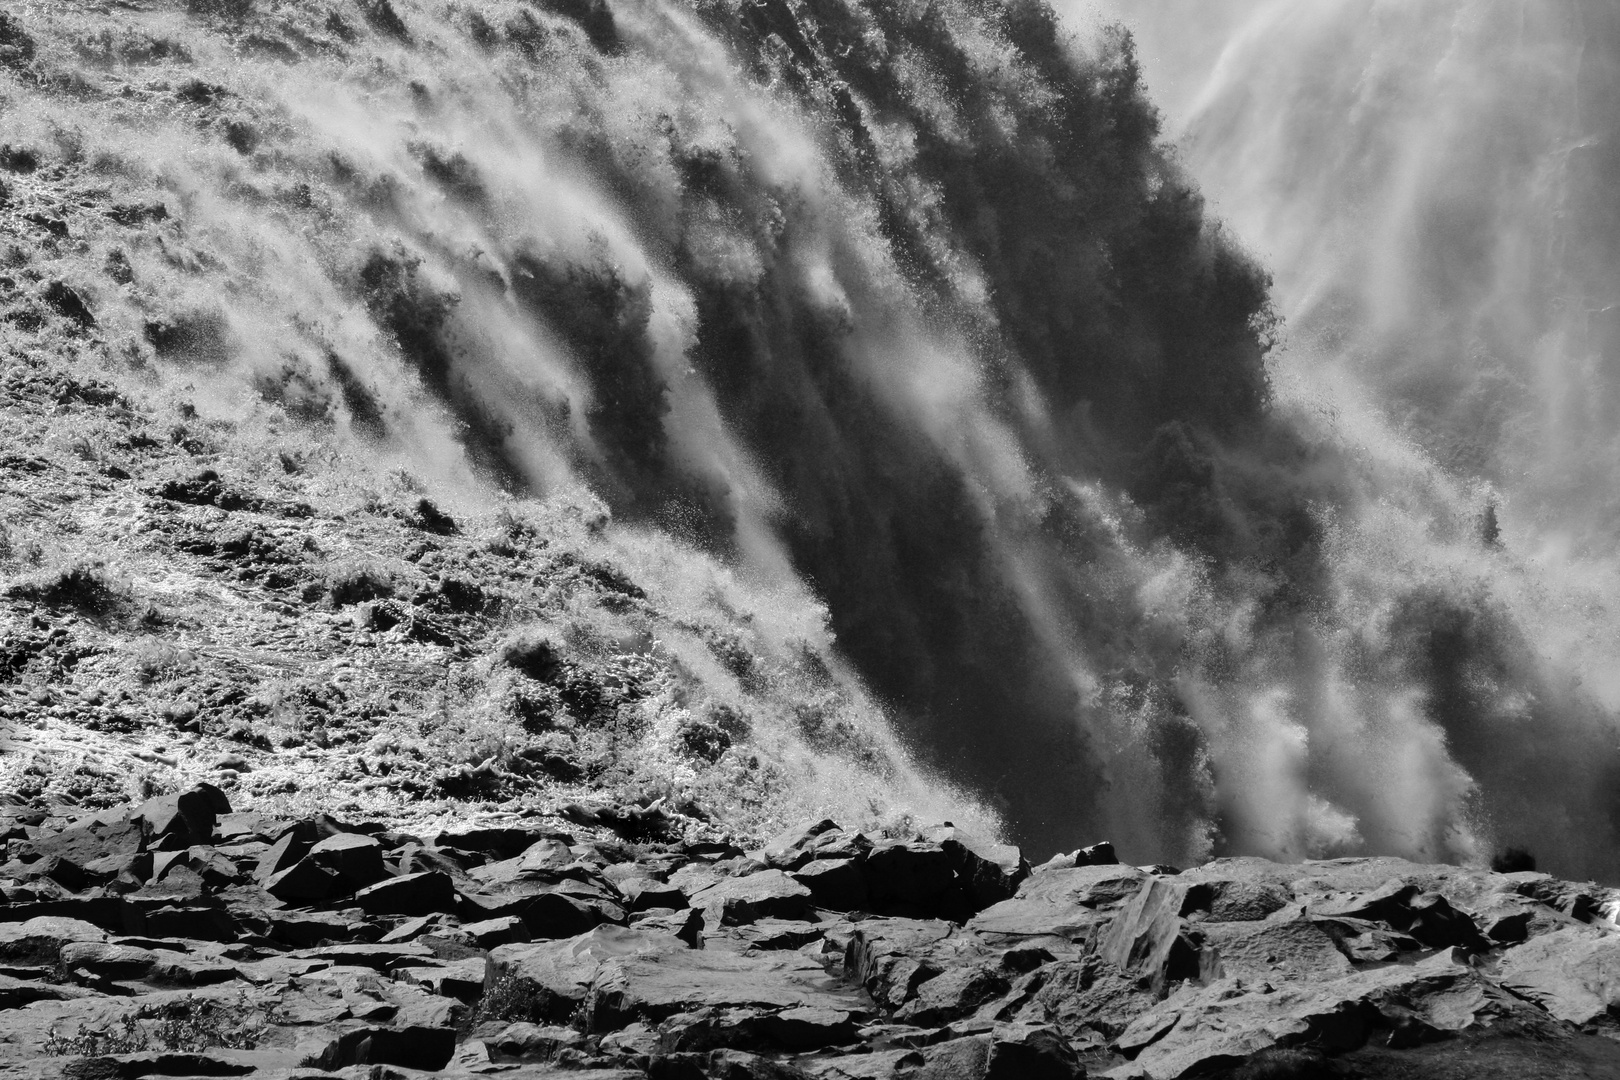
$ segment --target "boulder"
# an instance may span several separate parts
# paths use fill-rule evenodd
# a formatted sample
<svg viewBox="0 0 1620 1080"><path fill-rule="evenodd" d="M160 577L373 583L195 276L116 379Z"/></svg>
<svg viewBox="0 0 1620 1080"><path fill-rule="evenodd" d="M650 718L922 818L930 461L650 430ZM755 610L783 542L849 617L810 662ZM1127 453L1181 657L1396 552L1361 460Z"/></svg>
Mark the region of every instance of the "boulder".
<svg viewBox="0 0 1620 1080"><path fill-rule="evenodd" d="M1557 1019L1584 1025L1607 1015L1620 1004L1620 937L1583 927L1574 927L1542 935L1508 950L1502 960L1498 976L1502 985L1541 1005Z"/></svg>
<svg viewBox="0 0 1620 1080"><path fill-rule="evenodd" d="M829 974L818 961L795 954L769 953L763 954L684 949L634 953L606 958L591 984L589 1014L592 1031L614 1030L636 1020L654 1023L674 1015L706 1009L781 1009L808 1007L863 1013L869 1008L860 994Z"/></svg>
<svg viewBox="0 0 1620 1080"><path fill-rule="evenodd" d="M969 1015L985 1003L1007 992L1009 985L1007 978L988 963L956 967L919 983L913 997L893 1015L896 1021L927 1027L939 1026Z"/></svg>
<svg viewBox="0 0 1620 1080"><path fill-rule="evenodd" d="M1467 1028L1480 1014L1511 1012L1515 1006L1499 991L1495 991L1450 949L1415 965L1386 967L1319 982L1247 985L1236 979L1223 979L1195 991L1178 994L1136 1018L1114 1044L1118 1052L1133 1058L1137 1072L1154 1080L1168 1080L1230 1067L1270 1047L1314 1046L1330 1053L1352 1050L1365 1043L1376 1026L1392 1029L1409 1041L1440 1037Z"/></svg>
<svg viewBox="0 0 1620 1080"><path fill-rule="evenodd" d="M436 847L486 853L499 861L523 854L540 842L548 841L562 845L565 849L574 843L573 837L567 833L539 827L515 826L487 826L462 828L440 831L430 842Z"/></svg>
<svg viewBox="0 0 1620 1080"><path fill-rule="evenodd" d="M108 935L100 927L81 920L65 917L45 916L36 917L20 923L0 923L0 959L13 964L56 964L64 946L78 942L106 942Z"/></svg>
<svg viewBox="0 0 1620 1080"><path fill-rule="evenodd" d="M449 913L456 909L457 898L451 878L442 873L434 871L393 877L365 887L354 894L353 903L369 915L421 916L436 913Z"/></svg>
<svg viewBox="0 0 1620 1080"><path fill-rule="evenodd" d="M795 880L808 889L816 906L837 911L851 911L866 908L868 901L865 873L859 860L852 858L837 859L816 859L800 866L792 875Z"/></svg>
<svg viewBox="0 0 1620 1080"><path fill-rule="evenodd" d="M454 1028L416 1026L397 1029L367 1026L345 1031L309 1054L305 1061L306 1066L331 1071L357 1065L393 1065L425 1070L443 1069L455 1054L456 1033Z"/></svg>
<svg viewBox="0 0 1620 1080"><path fill-rule="evenodd" d="M375 838L358 833L340 833L321 840L313 845L302 861L311 863L335 876L333 887L335 895L345 895L381 881L389 876L382 859L382 845Z"/></svg>
<svg viewBox="0 0 1620 1080"><path fill-rule="evenodd" d="M811 914L812 891L782 871L771 869L741 877L726 878L693 895L690 900L691 907L703 911L706 925L710 927L751 923L761 918L804 919Z"/></svg>
<svg viewBox="0 0 1620 1080"><path fill-rule="evenodd" d="M911 917L960 914L952 856L938 843L891 841L876 844L867 854L863 864L869 902L875 911Z"/></svg>
<svg viewBox="0 0 1620 1080"><path fill-rule="evenodd" d="M458 931L470 940L479 948L487 951L502 945L524 943L532 940L525 923L519 918L511 916L462 925Z"/></svg>
<svg viewBox="0 0 1620 1080"><path fill-rule="evenodd" d="M265 891L277 899L289 903L318 903L339 892L340 880L336 873L307 857L298 861L288 868L272 875L263 884Z"/></svg>
<svg viewBox="0 0 1620 1080"><path fill-rule="evenodd" d="M1316 921L1300 918L1281 922L1251 922L1204 923L1199 927L1206 949L1202 972L1205 979L1235 977L1246 983L1266 981L1275 985L1287 980L1316 980L1336 978L1351 973L1351 963L1334 937Z"/></svg>
<svg viewBox="0 0 1620 1080"><path fill-rule="evenodd" d="M1103 865L1050 870L1033 874L1023 882L1013 898L993 905L973 917L967 924L970 929L988 936L1006 938L1029 938L1052 937L1076 941L1088 940L1098 927L1107 923L1105 911L1137 893L1149 876L1132 866Z"/></svg>
<svg viewBox="0 0 1620 1080"><path fill-rule="evenodd" d="M610 959L634 956L654 956L688 950L688 944L670 933L602 925L589 932L567 940L497 946L490 952L486 973L486 989L505 984L532 998L543 1015L565 1022L587 998L600 968Z"/></svg>
<svg viewBox="0 0 1620 1080"><path fill-rule="evenodd" d="M784 830L767 841L757 856L766 866L785 871L796 870L816 857L811 850L813 843L824 834L843 831L837 824L829 819L818 819L801 823Z"/></svg>
<svg viewBox="0 0 1620 1080"><path fill-rule="evenodd" d="M617 880L616 886L620 894L625 900L629 910L633 912L641 912L657 908L680 909L688 907L688 899L678 886L672 885L647 876L636 876Z"/></svg>
<svg viewBox="0 0 1620 1080"><path fill-rule="evenodd" d="M81 972L99 979L118 980L142 978L158 958L156 951L135 946L91 940L65 944L60 948L59 959L62 968L75 975Z"/></svg>
<svg viewBox="0 0 1620 1080"><path fill-rule="evenodd" d="M1147 979L1155 992L1162 996L1171 982L1198 977L1200 961L1198 946L1186 936L1186 924L1182 916L1194 887L1182 882L1158 877L1147 878L1135 895L1117 914L1107 929L1097 941L1097 952L1102 959L1122 971L1135 973Z"/></svg>
<svg viewBox="0 0 1620 1080"><path fill-rule="evenodd" d="M924 830L921 839L940 845L951 859L958 883L969 912L977 912L995 903L1012 898L1023 880L1029 876L1030 868L1017 847L987 842L949 825Z"/></svg>

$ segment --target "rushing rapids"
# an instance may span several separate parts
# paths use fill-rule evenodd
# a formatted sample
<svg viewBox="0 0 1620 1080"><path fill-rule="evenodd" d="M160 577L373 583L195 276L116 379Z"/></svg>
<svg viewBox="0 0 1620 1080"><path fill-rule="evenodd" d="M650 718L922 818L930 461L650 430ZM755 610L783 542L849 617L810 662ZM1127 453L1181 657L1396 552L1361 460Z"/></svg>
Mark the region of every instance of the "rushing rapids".
<svg viewBox="0 0 1620 1080"><path fill-rule="evenodd" d="M665 531L726 558L796 606L822 602L842 652L922 761L997 803L1012 835L1039 854L1108 834L1133 861L1368 853L1475 862L1514 844L1568 875L1617 872L1613 573L1598 485L1608 468L1600 318L1581 323L1613 258L1578 225L1592 197L1548 155L1603 165L1602 109L1581 108L1550 134L1538 118L1568 106L1560 79L1597 78L1527 62L1492 82L1504 5L1337 3L1292 16L1270 5L1213 5L1209 55L1188 50L1172 4L1142 6L1147 63L1178 55L1172 117L1188 134L1184 156L1168 148L1130 35L1036 3L671 0L380 0L332 4L158 3L106 30L87 5L23 5L31 36L86 88L9 81L0 142L93 167L122 205L173 204L175 220L127 253L122 286L86 283L103 324L164 377L257 394L466 493L478 482L534 493L587 485L626 529ZM1522 16L1523 30L1554 56L1576 39L1568 24ZM142 90L98 99L96 79L151 70ZM1206 177L1232 227L1208 215L1191 177ZM1484 96L1525 88L1508 119ZM1451 108L1409 107L1414 86ZM1362 32L1322 63L1346 24Z"/></svg>

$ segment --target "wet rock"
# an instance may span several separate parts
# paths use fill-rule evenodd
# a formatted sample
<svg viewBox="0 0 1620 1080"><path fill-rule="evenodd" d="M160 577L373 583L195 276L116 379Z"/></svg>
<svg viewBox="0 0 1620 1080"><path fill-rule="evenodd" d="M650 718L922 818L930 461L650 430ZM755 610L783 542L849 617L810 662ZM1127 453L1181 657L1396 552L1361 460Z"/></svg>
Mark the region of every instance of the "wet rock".
<svg viewBox="0 0 1620 1080"><path fill-rule="evenodd" d="M335 872L306 857L299 860L290 867L272 875L263 884L264 890L277 899L289 903L317 903L340 891L340 879Z"/></svg>
<svg viewBox="0 0 1620 1080"><path fill-rule="evenodd" d="M90 823L58 832L37 832L34 837L14 843L10 851L11 857L32 860L60 858L88 867L91 863L100 859L131 855L144 851L146 842L141 823L121 812L111 816L111 820Z"/></svg>
<svg viewBox="0 0 1620 1080"><path fill-rule="evenodd" d="M842 831L835 821L828 819L819 819L792 826L768 840L759 854L760 861L773 868L786 871L796 870L816 857L811 847L817 839L828 833Z"/></svg>
<svg viewBox="0 0 1620 1080"><path fill-rule="evenodd" d="M859 924L852 934L844 957L847 976L864 987L876 1002L887 1008L899 1008L909 1000L924 981L939 974L960 951L952 939L958 932L949 922L900 919L875 919Z"/></svg>

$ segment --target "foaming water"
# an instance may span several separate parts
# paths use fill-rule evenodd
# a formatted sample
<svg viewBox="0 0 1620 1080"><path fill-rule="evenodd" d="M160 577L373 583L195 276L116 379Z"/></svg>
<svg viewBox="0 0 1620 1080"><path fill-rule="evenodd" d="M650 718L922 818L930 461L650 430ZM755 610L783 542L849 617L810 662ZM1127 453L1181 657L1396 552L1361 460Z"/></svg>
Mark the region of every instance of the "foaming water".
<svg viewBox="0 0 1620 1080"><path fill-rule="evenodd" d="M1620 645L1615 536L1615 328L1620 234L1609 194L1620 171L1613 119L1620 96L1620 19L1612 5L1571 0L1532 4L1435 0L1397 4L1350 0L1304 5L1251 0L1198 6L1196 34L1185 3L1152 0L1114 8L1141 36L1150 89L1163 91L1174 138L1220 212L1272 268L1292 347L1274 370L1278 403L1301 429L1337 450L1343 488L1326 533L1332 605L1316 617L1319 658L1301 665L1320 673L1295 695L1314 766L1302 780L1354 819L1358 848L1456 857L1487 855L1492 844L1516 843L1567 869L1614 876L1615 652Z"/></svg>
<svg viewBox="0 0 1620 1080"><path fill-rule="evenodd" d="M1163 79L1184 158L1165 149L1129 42L1082 11L1066 25L1041 3L894 5L856 1L391 2L399 23L298 24L291 14L212 23L164 11L141 16L144 34L173 34L228 103L86 123L53 104L11 109L12 125L60 146L65 123L114 185L167 192L184 210L156 241L131 249L137 283L104 309L136 341L155 313L186 327L223 326L217 355L165 357L351 434L366 453L399 455L448 492L492 484L540 495L588 485L634 538L673 534L779 599L782 626L811 625L846 657L862 725L893 725L916 760L987 798L1034 855L1110 836L1132 860L1188 861L1231 852L1292 858L1370 852L1475 862L1516 843L1562 872L1617 875L1613 563L1607 541L1610 410L1596 321L1570 314L1600 303L1606 249L1578 224L1599 191L1556 164L1594 141L1564 110L1573 85L1589 117L1593 74L1567 76L1573 24L1516 4L1243 3L1135 5L1152 87ZM854 775L807 727L805 775ZM249 49L247 33L289 41L297 63ZM1208 218L1188 172L1205 179L1229 228Z"/></svg>

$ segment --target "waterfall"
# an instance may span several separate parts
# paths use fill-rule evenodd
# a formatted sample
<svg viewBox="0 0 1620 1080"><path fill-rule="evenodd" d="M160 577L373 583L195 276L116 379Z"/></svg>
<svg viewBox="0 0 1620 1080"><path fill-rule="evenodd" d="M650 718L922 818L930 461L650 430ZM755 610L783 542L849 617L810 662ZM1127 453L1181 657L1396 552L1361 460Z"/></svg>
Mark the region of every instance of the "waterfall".
<svg viewBox="0 0 1620 1080"><path fill-rule="evenodd" d="M130 198L162 192L179 222L130 254L137 283L103 318L193 383L240 387L450 491L593 492L623 532L670 536L825 619L844 659L920 764L988 801L1032 855L1108 837L1134 862L1379 853L1473 862L1518 845L1564 876L1620 874L1612 491L1615 403L1603 363L1620 343L1610 178L1617 16L1598 2L1150 0L1114 11L1130 32L1080 2L796 0L358 0L325 12L192 3L139 14L140 36L84 38L82 62L124 72L182 50L194 73L169 107L81 121L65 104L9 103L8 133L80 155Z"/></svg>

